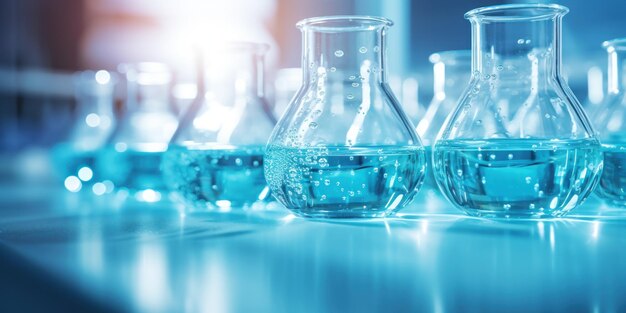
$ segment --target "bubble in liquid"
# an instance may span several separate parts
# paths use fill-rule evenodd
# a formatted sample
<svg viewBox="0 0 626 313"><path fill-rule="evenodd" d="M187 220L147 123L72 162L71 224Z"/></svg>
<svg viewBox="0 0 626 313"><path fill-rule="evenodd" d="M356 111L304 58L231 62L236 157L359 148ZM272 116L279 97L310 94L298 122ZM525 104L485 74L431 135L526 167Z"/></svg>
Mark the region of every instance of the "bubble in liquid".
<svg viewBox="0 0 626 313"><path fill-rule="evenodd" d="M486 178L483 176L481 179L482 184L486 184Z"/></svg>
<svg viewBox="0 0 626 313"><path fill-rule="evenodd" d="M367 48L365 47L360 47L359 50L360 53L365 53L367 52Z"/></svg>
<svg viewBox="0 0 626 313"><path fill-rule="evenodd" d="M531 182L531 177L527 176L526 178L525 176L525 180L526 184L530 184Z"/></svg>
<svg viewBox="0 0 626 313"><path fill-rule="evenodd" d="M502 65L498 65L497 68L498 71L502 71L503 70L503 66Z"/></svg>
<svg viewBox="0 0 626 313"><path fill-rule="evenodd" d="M336 68L335 67L331 67L329 70L331 71L329 72L335 72L336 70Z"/></svg>
<svg viewBox="0 0 626 313"><path fill-rule="evenodd" d="M457 175L460 176L464 175L463 174L463 171L460 169L457 170Z"/></svg>
<svg viewBox="0 0 626 313"><path fill-rule="evenodd" d="M496 159L496 155L495 154L491 154L490 157L491 160L495 160Z"/></svg>
<svg viewBox="0 0 626 313"><path fill-rule="evenodd" d="M477 120L475 121L476 125L481 125L482 124L482 120Z"/></svg>
<svg viewBox="0 0 626 313"><path fill-rule="evenodd" d="M504 204L503 207L505 210L509 210L511 207L511 205L509 204Z"/></svg>
<svg viewBox="0 0 626 313"><path fill-rule="evenodd" d="M352 75L348 77L350 79L348 80L352 80L356 79L356 76Z"/></svg>
<svg viewBox="0 0 626 313"><path fill-rule="evenodd" d="M345 97L349 100L350 100L354 99L354 95L350 94L349 94Z"/></svg>
<svg viewBox="0 0 626 313"><path fill-rule="evenodd" d="M525 42L525 40L523 39L518 39L517 42L519 44L524 44Z"/></svg>
<svg viewBox="0 0 626 313"><path fill-rule="evenodd" d="M345 53L341 50L336 50L334 54L335 54L336 57L342 57L344 54Z"/></svg>
<svg viewBox="0 0 626 313"><path fill-rule="evenodd" d="M319 126L318 125L316 122L313 122L309 123L309 128L314 129L315 129Z"/></svg>
<svg viewBox="0 0 626 313"><path fill-rule="evenodd" d="M375 51L373 52L379 52L380 50L379 46L374 46L373 50Z"/></svg>
<svg viewBox="0 0 626 313"><path fill-rule="evenodd" d="M535 204L531 203L530 205L529 203L529 209L532 209L530 210L535 209Z"/></svg>
<svg viewBox="0 0 626 313"><path fill-rule="evenodd" d="M508 159L511 160L513 159L513 155L512 154L508 154Z"/></svg>
<svg viewBox="0 0 626 313"><path fill-rule="evenodd" d="M375 167L376 168L373 168L374 173L378 173L379 172L379 168Z"/></svg>
<svg viewBox="0 0 626 313"><path fill-rule="evenodd" d="M330 180L328 179L327 178L324 182L325 185L328 186L330 185Z"/></svg>
<svg viewBox="0 0 626 313"><path fill-rule="evenodd" d="M353 83L352 82L352 87L358 87L359 85L359 83L355 83L357 82Z"/></svg>

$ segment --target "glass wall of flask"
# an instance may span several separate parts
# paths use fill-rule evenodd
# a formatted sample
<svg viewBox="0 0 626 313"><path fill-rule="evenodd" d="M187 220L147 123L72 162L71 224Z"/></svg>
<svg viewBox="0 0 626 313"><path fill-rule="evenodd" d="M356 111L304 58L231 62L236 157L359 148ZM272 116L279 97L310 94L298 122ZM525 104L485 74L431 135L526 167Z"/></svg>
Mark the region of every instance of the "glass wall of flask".
<svg viewBox="0 0 626 313"><path fill-rule="evenodd" d="M603 46L608 51L608 68L607 95L602 105L598 107L594 119L594 123L599 126L598 131L602 144L604 159L604 168L597 193L608 201L622 206L626 206L626 95L624 91L626 70L626 38L604 42Z"/></svg>
<svg viewBox="0 0 626 313"><path fill-rule="evenodd" d="M416 129L425 147L428 167L430 167L432 154L432 147L438 133L441 129L450 113L455 109L458 100L469 83L471 74L471 50L457 50L455 51L445 51L432 54L429 59L433 66L433 98L425 112L421 117ZM425 187L433 188L437 188L432 169L427 172L427 176L425 182Z"/></svg>
<svg viewBox="0 0 626 313"><path fill-rule="evenodd" d="M521 4L497 6L475 9L465 15L472 25L472 79L434 146L433 163L436 179L446 197L456 206L470 215L500 217L542 217L561 216L577 206L585 200L598 182L602 168L602 156L599 142L582 108L561 76L561 22L568 9L559 5Z"/></svg>
<svg viewBox="0 0 626 313"><path fill-rule="evenodd" d="M75 84L76 114L67 139L53 148L52 157L55 167L63 178L66 189L72 192L82 191L102 195L112 190L111 182L106 180L95 167L98 154L105 145L115 126L114 103L114 92L115 78L107 71L101 70L96 72L88 71L77 73L74 78Z"/></svg>
<svg viewBox="0 0 626 313"><path fill-rule="evenodd" d="M297 215L311 217L363 217L386 216L400 209L410 202L422 184L425 168L425 155L423 147L413 127L387 85L385 64L386 34L391 22L383 18L351 16L336 16L306 19L297 24L303 34L303 85L278 123L268 144L265 159L265 175L272 193L283 204Z"/></svg>
<svg viewBox="0 0 626 313"><path fill-rule="evenodd" d="M171 142L163 161L163 172L168 185L189 208L198 209L229 209L233 207L248 207L255 202L270 200L269 190L264 179L263 170L265 146L275 123L271 110L264 96L264 58L267 48L265 44L245 43L228 43L218 47L212 47L203 54L204 72L200 95L183 118Z"/></svg>
<svg viewBox="0 0 626 313"><path fill-rule="evenodd" d="M172 73L166 65L158 63L141 63L130 65L123 65L120 69L126 74L127 90L127 98L123 115L99 159L97 168L104 178L112 181L117 192L122 195L128 195L139 201L146 202L155 202L164 198L167 189L162 178L160 167L162 156L178 125L178 119L170 100L170 89L172 81Z"/></svg>

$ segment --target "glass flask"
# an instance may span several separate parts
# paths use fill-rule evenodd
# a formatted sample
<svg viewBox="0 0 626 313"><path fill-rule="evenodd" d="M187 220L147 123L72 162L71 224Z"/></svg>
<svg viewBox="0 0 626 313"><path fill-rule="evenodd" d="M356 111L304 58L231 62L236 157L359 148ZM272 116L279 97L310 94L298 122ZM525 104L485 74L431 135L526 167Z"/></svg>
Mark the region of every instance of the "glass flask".
<svg viewBox="0 0 626 313"><path fill-rule="evenodd" d="M465 16L472 23L472 78L456 108L447 121L434 146L433 163L436 179L442 191L453 204L470 215L494 217L554 217L563 215L584 201L597 184L602 167L600 144L581 106L561 76L561 22L568 9L562 6L550 4L515 4L486 7L469 11Z"/></svg>
<svg viewBox="0 0 626 313"><path fill-rule="evenodd" d="M275 124L272 113L264 97L264 56L269 46L262 44L239 42L225 44L205 54L203 79L202 94L183 118L166 154L163 161L163 170L168 185L189 208L202 209L218 208L227 210L233 207L246 207L258 201L269 200L269 191L263 175L263 156L267 141Z"/></svg>
<svg viewBox="0 0 626 313"><path fill-rule="evenodd" d="M116 80L108 71L101 70L96 72L92 71L86 71L78 73L74 76L75 84L76 112L75 122L72 126L68 137L65 141L55 146L52 151L52 159L58 172L62 175L66 189L72 192L85 191L91 191L98 196L111 191L110 182L103 181L95 167L98 153L105 145L115 126L114 103L114 88Z"/></svg>
<svg viewBox="0 0 626 313"><path fill-rule="evenodd" d="M422 184L425 168L425 153L417 134L387 85L385 66L386 33L392 22L384 18L360 16L333 16L305 19L297 24L303 33L303 85L276 126L267 147L265 158L265 175L273 195L296 215L311 217L369 217L386 216L400 209L410 202Z"/></svg>
<svg viewBox="0 0 626 313"><path fill-rule="evenodd" d="M595 125L603 125L597 136L601 139L604 158L604 168L598 190L601 197L615 204L626 206L626 120L626 97L624 91L626 84L626 38L622 38L604 42L603 47L608 51L608 60L607 95L601 106L598 107L594 118Z"/></svg>
<svg viewBox="0 0 626 313"><path fill-rule="evenodd" d="M126 74L127 88L126 110L107 143L107 147L102 153L98 161L98 169L103 176L113 182L115 189L122 194L127 193L138 201L149 202L155 202L161 200L166 189L160 170L160 165L163 153L167 150L167 146L178 125L178 120L170 101L170 89L172 81L172 73L165 64L146 62L130 65L121 65L120 70Z"/></svg>

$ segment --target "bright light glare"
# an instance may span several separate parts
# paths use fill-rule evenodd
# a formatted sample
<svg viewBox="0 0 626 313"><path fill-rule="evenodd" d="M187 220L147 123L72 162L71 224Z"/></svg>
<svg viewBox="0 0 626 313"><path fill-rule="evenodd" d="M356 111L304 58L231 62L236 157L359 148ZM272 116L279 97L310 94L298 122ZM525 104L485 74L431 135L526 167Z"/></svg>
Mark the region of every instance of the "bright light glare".
<svg viewBox="0 0 626 313"><path fill-rule="evenodd" d="M109 83L111 78L111 76L109 72L104 70L100 70L96 72L95 77L97 83L100 84L104 85Z"/></svg>
<svg viewBox="0 0 626 313"><path fill-rule="evenodd" d="M99 115L94 113L90 113L85 117L85 121L88 126L93 128L99 126L101 122Z"/></svg>
<svg viewBox="0 0 626 313"><path fill-rule="evenodd" d="M80 179L81 180L86 182L87 181L91 180L93 177L93 171L88 167L81 167L78 172L78 176Z"/></svg>
<svg viewBox="0 0 626 313"><path fill-rule="evenodd" d="M106 192L107 188L105 184L100 182L96 183L92 186L92 192L96 195L100 196L104 194Z"/></svg>
<svg viewBox="0 0 626 313"><path fill-rule="evenodd" d="M65 179L64 184L66 189L71 192L77 192L81 190L82 186L82 184L78 177L74 176L69 176Z"/></svg>

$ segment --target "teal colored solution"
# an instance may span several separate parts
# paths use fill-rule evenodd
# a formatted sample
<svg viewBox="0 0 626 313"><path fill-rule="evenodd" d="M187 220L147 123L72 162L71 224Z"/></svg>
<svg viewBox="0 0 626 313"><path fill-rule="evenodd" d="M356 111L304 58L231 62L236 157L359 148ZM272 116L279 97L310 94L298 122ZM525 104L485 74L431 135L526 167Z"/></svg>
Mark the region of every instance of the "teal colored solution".
<svg viewBox="0 0 626 313"><path fill-rule="evenodd" d="M425 146L426 166L427 167L426 172L423 189L431 189L438 190L438 187L435 179L432 160L432 146Z"/></svg>
<svg viewBox="0 0 626 313"><path fill-rule="evenodd" d="M459 208L473 216L502 217L555 217L563 215L584 201L593 190L599 179L603 159L598 141L593 139L553 141L539 140L513 140L495 139L493 140L450 140L438 142L435 147L434 159L435 175L446 197Z"/></svg>
<svg viewBox="0 0 626 313"><path fill-rule="evenodd" d="M123 189L127 190L140 201L152 202L160 200L167 188L164 182L160 168L163 152L159 150L155 151L143 150L130 148L122 150L113 148L106 148L102 153L99 159L97 168L103 178L107 179L113 182L115 190L119 190ZM145 191L149 191L149 193L141 193Z"/></svg>
<svg viewBox="0 0 626 313"><path fill-rule="evenodd" d="M52 160L55 171L65 180L70 179L80 183L66 184L66 188L70 191L74 192L83 191L90 191L93 184L101 180L96 169L96 160L98 151L76 149L70 144L59 144L52 149Z"/></svg>
<svg viewBox="0 0 626 313"><path fill-rule="evenodd" d="M626 206L626 144L602 144L604 159L604 168L597 191L601 198L618 205Z"/></svg>
<svg viewBox="0 0 626 313"><path fill-rule="evenodd" d="M269 200L268 190L263 173L263 162L264 146L251 146L214 149L191 148L179 146L169 148L164 157L162 166L167 185L184 203L192 208L201 210L219 208L244 207L258 201Z"/></svg>
<svg viewBox="0 0 626 313"><path fill-rule="evenodd" d="M425 172L425 154L423 148L408 146L379 146L363 148L332 147L292 148L269 146L266 154L265 175L271 191L278 200L297 215L312 217L377 217L390 215L403 207L411 201L423 183Z"/></svg>

